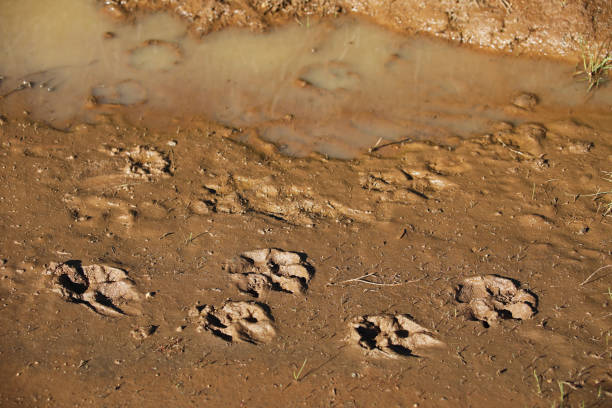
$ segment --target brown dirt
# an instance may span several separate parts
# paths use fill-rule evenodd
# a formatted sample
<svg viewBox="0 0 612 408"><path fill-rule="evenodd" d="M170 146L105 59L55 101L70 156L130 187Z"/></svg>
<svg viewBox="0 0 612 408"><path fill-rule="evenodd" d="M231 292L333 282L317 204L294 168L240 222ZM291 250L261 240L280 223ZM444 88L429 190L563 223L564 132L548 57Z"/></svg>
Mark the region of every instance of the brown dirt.
<svg viewBox="0 0 612 408"><path fill-rule="evenodd" d="M315 157L300 160L279 155L274 146L253 139L251 148L236 142L240 134L208 123L169 133L144 131L114 122L62 132L26 120L8 119L1 128L2 277L0 284L2 339L1 401L3 406L157 406L159 401L172 399L176 405L263 406L547 406L560 401L559 382L564 383L565 406L605 406L612 391L610 372L610 268L596 270L611 263L610 218L603 215L606 199L577 195L609 188L600 171L609 169L612 135L572 122L546 123L535 155L529 135L511 127L470 140L441 145L420 142L391 145L349 162ZM70 261L118 267L130 284L132 311L121 317L109 317L75 297L59 295L80 293L87 287L49 276L48 263ZM300 290L266 290L254 295L239 290L229 268L241 253L246 264L240 272L312 277ZM481 300L499 312L494 325L483 325L466 306L482 295L471 277L492 274L514 279L517 283L486 281L494 298ZM422 332L427 344L443 342L445 347L423 348L408 329L385 323L388 315L407 316ZM300 253L283 261L248 251L260 248L279 248ZM107 300L122 311L121 297L108 296ZM286 265L299 271L293 275L278 266ZM514 304L530 310L515 315ZM359 344L383 351L377 354ZM302 265L313 267L307 275Z"/></svg>
<svg viewBox="0 0 612 408"><path fill-rule="evenodd" d="M607 407L612 397L612 279L611 196L593 193L612 190L612 131L568 120L543 120L518 126L497 122L489 132L466 140L450 138L441 143L421 141L385 144L349 162L313 155L306 158L288 158L248 129L237 130L204 121L184 121L168 131L129 126L119 114L105 116L101 124L79 124L66 131L30 120L28 114L0 116L0 406L159 406L169 402L177 406L275 407L287 406L378 407L581 407ZM560 5L559 19L583 3L513 1L512 11L477 1L452 6L442 2L414 15L401 8L418 2L397 2L392 11L355 1L352 7L400 30L420 30L436 11L456 6L459 33L493 26L485 17L496 15L519 26L558 21L530 10ZM204 31L238 23L262 28L282 18L302 17L316 2L265 2L272 12L230 15L230 11L251 9L248 2L143 2L122 1L124 9L174 7ZM610 26L610 7L595 8L592 1L584 13L569 13L568 27L577 27L582 16L593 23L581 33L598 36ZM514 50L562 55L576 49L553 34L536 50L538 29L531 40L516 42ZM484 35L482 45L507 44L504 35ZM320 14L338 12L337 3L325 2ZM352 9L343 1L342 13Z"/></svg>
<svg viewBox="0 0 612 408"><path fill-rule="evenodd" d="M201 35L230 26L248 27L258 31L295 19L303 20L309 17L326 17L349 13L359 14L369 17L382 26L405 33L426 33L437 37L485 48L510 53L559 57L574 57L580 53L580 41L587 43L597 43L607 40L612 34L612 11L609 0L400 0L391 2L384 0L144 0L106 0L108 14L121 18L128 18L134 11L170 10L188 21L195 33Z"/></svg>

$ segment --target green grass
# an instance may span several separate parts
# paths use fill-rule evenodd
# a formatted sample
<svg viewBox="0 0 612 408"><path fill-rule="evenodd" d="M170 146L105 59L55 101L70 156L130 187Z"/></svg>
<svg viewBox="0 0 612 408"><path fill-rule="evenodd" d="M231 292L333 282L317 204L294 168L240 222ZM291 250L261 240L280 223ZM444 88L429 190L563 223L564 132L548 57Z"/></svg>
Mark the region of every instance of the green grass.
<svg viewBox="0 0 612 408"><path fill-rule="evenodd" d="M566 396L564 389L564 382L562 381L558 381L558 384L560 392L560 401L559 408L562 408L564 405L564 403Z"/></svg>
<svg viewBox="0 0 612 408"><path fill-rule="evenodd" d="M533 373L536 384L536 389L538 396L540 396L542 395L542 391L540 382L540 378L537 373L535 369L534 368Z"/></svg>
<svg viewBox="0 0 612 408"><path fill-rule="evenodd" d="M297 373L294 370L293 375L293 377L296 382L299 381L306 364L307 363L307 359L305 359L301 367Z"/></svg>
<svg viewBox="0 0 612 408"><path fill-rule="evenodd" d="M580 77L581 80L586 81L588 85L587 92L589 92L598 87L605 82L609 80L609 74L612 69L612 37L599 46L596 51L592 51L592 48L588 49L583 40L580 41L582 52L582 68L577 70L574 75Z"/></svg>

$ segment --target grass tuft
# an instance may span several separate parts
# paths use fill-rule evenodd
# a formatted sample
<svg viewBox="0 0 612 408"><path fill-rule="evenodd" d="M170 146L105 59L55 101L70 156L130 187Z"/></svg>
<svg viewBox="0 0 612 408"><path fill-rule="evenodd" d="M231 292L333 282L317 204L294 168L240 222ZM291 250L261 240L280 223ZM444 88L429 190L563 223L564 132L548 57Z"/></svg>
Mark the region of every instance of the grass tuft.
<svg viewBox="0 0 612 408"><path fill-rule="evenodd" d="M582 39L580 42L582 53L582 69L577 69L574 75L579 77L588 84L587 93L598 87L605 82L609 80L609 74L612 69L612 36L606 41L604 41L594 53L591 48L589 50Z"/></svg>
<svg viewBox="0 0 612 408"><path fill-rule="evenodd" d="M537 373L535 369L534 368L533 373L536 383L536 388L538 396L540 396L542 395L542 391L540 382L540 378Z"/></svg>

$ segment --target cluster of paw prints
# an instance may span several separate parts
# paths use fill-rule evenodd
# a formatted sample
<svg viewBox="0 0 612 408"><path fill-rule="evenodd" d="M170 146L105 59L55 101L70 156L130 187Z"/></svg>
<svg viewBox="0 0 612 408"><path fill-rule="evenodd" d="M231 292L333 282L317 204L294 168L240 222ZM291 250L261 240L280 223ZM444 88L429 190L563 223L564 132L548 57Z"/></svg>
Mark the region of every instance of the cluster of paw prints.
<svg viewBox="0 0 612 408"><path fill-rule="evenodd" d="M141 295L136 289L134 283L123 270L101 265L84 266L74 260L63 264L51 264L45 273L52 277L53 289L68 301L81 304L102 315L111 316L138 314ZM314 273L304 254L273 249L260 249L242 253L223 266L239 291L257 298L266 291L272 290L296 294L304 294ZM512 280L494 275L467 278L456 288L455 298L459 306L470 318L480 321L487 327L496 325L500 319L530 319L536 311L537 303L536 296L520 288ZM420 350L443 347L444 343L434 338L429 330L417 323L407 314L382 314L360 316L350 320L348 341L364 350L367 354L395 357L414 355ZM268 343L276 337L276 330L271 310L268 305L255 301L228 301L220 307L208 305L196 305L189 314L199 331L211 333L229 342Z"/></svg>

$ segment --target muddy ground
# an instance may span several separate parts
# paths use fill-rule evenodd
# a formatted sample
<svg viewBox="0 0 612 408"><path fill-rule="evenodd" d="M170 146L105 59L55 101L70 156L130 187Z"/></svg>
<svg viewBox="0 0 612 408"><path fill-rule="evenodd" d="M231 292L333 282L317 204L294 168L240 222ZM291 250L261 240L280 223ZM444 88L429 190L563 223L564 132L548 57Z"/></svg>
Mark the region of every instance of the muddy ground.
<svg viewBox="0 0 612 408"><path fill-rule="evenodd" d="M612 248L610 195L597 193L612 190L612 134L608 125L594 126L571 119L533 121L520 125L498 122L489 131L464 140L451 137L443 143L409 141L378 145L354 160L340 161L317 155L298 159L285 156L249 129L233 129L196 119L161 130L133 127L117 114L104 116L96 125L80 124L63 131L30 119L27 113L0 116L0 325L0 406L182 406L277 407L283 406L384 407L583 407L609 407L611 399ZM476 22L475 9L542 19L529 11L541 2L512 2L512 10L476 1L456 6ZM304 16L291 2L261 2L282 14ZM539 52L561 55L575 48L556 48L560 40L552 34ZM588 16L610 15L610 9L589 1ZM591 17L591 34L598 36L608 23ZM395 28L418 30L417 25L383 17ZM218 2L216 7L248 7L248 2ZM543 2L577 8L578 1ZM126 11L146 3L125 1ZM526 51L536 52L535 46L520 42ZM577 11L567 24L579 24ZM365 11L366 1L352 5ZM182 2L186 8L204 2Z"/></svg>
<svg viewBox="0 0 612 408"><path fill-rule="evenodd" d="M258 32L272 26L295 20L305 23L308 17L336 17L342 14L356 14L368 17L377 23L391 29L411 34L423 33L458 42L509 53L571 58L579 55L584 44L598 43L607 40L612 32L612 11L609 0L401 0L397 1L377 0L163 0L105 0L107 14L120 19L130 19L136 11L169 10L184 18L198 36L229 26L248 27Z"/></svg>

